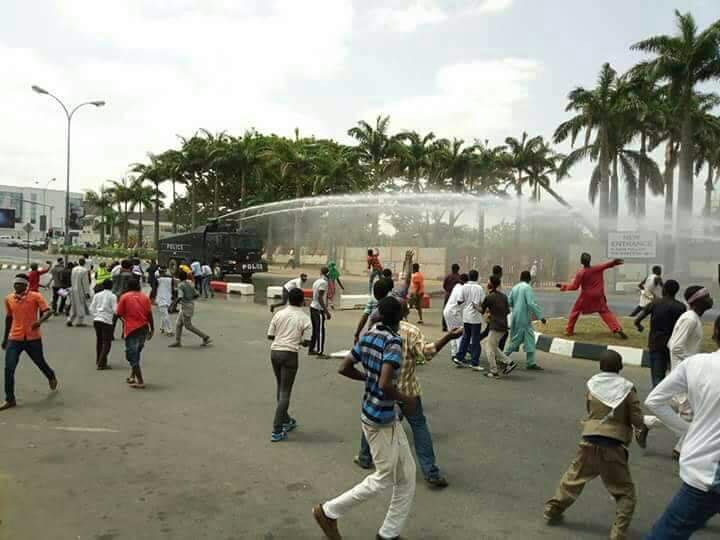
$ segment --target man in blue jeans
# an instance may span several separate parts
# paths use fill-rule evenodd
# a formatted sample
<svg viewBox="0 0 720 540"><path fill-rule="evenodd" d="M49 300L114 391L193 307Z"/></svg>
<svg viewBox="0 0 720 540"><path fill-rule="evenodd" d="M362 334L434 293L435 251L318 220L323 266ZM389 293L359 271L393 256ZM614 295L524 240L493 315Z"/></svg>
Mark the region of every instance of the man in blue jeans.
<svg viewBox="0 0 720 540"><path fill-rule="evenodd" d="M416 364L421 364L429 360L443 348L451 340L459 338L462 334L462 328L452 329L435 343L427 343L423 335L417 327L407 322L401 321L399 329L399 334L402 340L402 357L397 386L402 393L412 396L416 396L416 408L413 414L404 414L412 430L416 455L426 481L430 485L437 488L443 488L448 486L447 480L441 475L436 463L432 439L422 407L421 394L421 388L416 376ZM373 467L370 449L364 434L361 439L360 453L353 461L364 470ZM405 317L408 312L407 304L403 304L404 313Z"/></svg>
<svg viewBox="0 0 720 540"><path fill-rule="evenodd" d="M712 353L694 355L680 362L661 383L655 387L644 403L662 422L679 436L685 436L680 453L679 473L683 483L645 540L680 540L690 538L694 532L704 527L710 518L720 513L720 464L717 459L720 454L720 349ZM693 421L689 422L673 409L673 397L687 393L689 404L693 412ZM714 323L713 339L720 348L720 316Z"/></svg>
<svg viewBox="0 0 720 540"><path fill-rule="evenodd" d="M48 379L50 389L55 390L58 383L54 372L47 363L44 357L41 336L39 328L52 314L43 296L39 293L28 290L29 282L27 276L19 273L15 278L13 283L14 293L9 294L5 299L6 316L4 337L2 343L2 349L6 351L5 362L5 386L6 400L0 407L0 411L16 407L15 386L15 373L22 351L26 352L33 362Z"/></svg>
<svg viewBox="0 0 720 540"><path fill-rule="evenodd" d="M142 351L146 341L152 339L154 331L154 323L150 299L141 291L140 281L136 278L132 278L128 284L128 290L120 299L116 308L116 315L123 320L123 332L126 348L126 357L131 369L130 374L126 381L133 389L145 389L145 384L140 364Z"/></svg>
<svg viewBox="0 0 720 540"><path fill-rule="evenodd" d="M479 362L481 351L481 334L483 319L483 315L481 306L485 296L482 286L478 282L479 274L477 270L472 270L468 273L469 281L463 285L462 294L462 316L464 331L457 355L453 360L457 367L470 367L464 360L469 348L471 355L471 367L476 371L484 371Z"/></svg>

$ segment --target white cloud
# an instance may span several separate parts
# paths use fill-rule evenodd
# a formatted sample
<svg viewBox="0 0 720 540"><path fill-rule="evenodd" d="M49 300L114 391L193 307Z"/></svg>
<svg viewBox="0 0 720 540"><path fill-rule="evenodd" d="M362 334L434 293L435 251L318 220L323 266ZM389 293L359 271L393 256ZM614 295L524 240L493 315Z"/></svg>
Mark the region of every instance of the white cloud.
<svg viewBox="0 0 720 540"><path fill-rule="evenodd" d="M436 72L434 93L412 96L387 102L366 112L363 118L371 118L378 114L391 114L395 130L412 129L422 132L432 131L441 136L455 136L471 140L476 137L490 136L492 132L513 133L518 129L513 120L513 107L528 99L528 86L541 73L541 65L533 59L505 58L500 60L479 60L445 66Z"/></svg>
<svg viewBox="0 0 720 540"><path fill-rule="evenodd" d="M415 31L419 26L443 23L450 18L475 15L496 13L508 9L512 4L513 0L460 0L449 6L443 6L441 0L396 0L395 4L386 5L370 12L372 28L376 29L407 33Z"/></svg>
<svg viewBox="0 0 720 540"><path fill-rule="evenodd" d="M106 99L104 109L82 109L73 121L72 189L95 187L104 179L122 176L131 162L142 160L148 151L160 151L177 144L176 134L190 135L198 128L239 133L251 127L289 135L296 125L307 133L326 134L327 128L320 116L302 112L293 101L293 86L340 77L346 68L353 17L352 0L317 0L302 2L291 0L224 2L217 0L184 0L171 4L158 0L130 0L120 3L98 3L88 0L54 1L60 18L56 24L80 46L78 52L58 58L51 49L20 49L0 41L0 117L4 118L0 140L0 182L29 183L38 178L64 177L65 121L57 103L30 91L31 84L39 84L73 105L87 99Z"/></svg>

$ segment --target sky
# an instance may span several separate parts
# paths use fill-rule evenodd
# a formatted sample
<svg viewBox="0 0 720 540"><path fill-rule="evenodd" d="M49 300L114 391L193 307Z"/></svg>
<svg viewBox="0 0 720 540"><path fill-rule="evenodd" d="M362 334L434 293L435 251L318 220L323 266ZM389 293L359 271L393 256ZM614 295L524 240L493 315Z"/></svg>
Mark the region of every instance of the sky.
<svg viewBox="0 0 720 540"><path fill-rule="evenodd" d="M250 128L290 136L296 127L304 134L350 142L346 131L361 119L372 122L378 114L391 115L392 130L432 131L439 137L487 140L500 145L507 136L521 137L523 131L550 137L557 125L568 117L564 110L567 94L575 86L592 86L603 63L608 61L621 73L643 57L628 46L650 35L675 31L674 9L693 12L701 29L720 15L718 0L304 0L128 0L110 3L87 0L4 0L0 13L0 184L30 185L57 177L54 187L63 188L65 175L65 119L58 103L30 91L33 83L49 90L70 105L100 98L108 103L104 108L84 107L74 115L72 127L72 190L97 189L103 181L123 177L131 163L178 145L178 135L191 136L198 128L240 134ZM576 205L586 205L589 164L578 168L556 188ZM702 204L701 181L696 181L696 205ZM660 197L649 202L650 208L661 208Z"/></svg>

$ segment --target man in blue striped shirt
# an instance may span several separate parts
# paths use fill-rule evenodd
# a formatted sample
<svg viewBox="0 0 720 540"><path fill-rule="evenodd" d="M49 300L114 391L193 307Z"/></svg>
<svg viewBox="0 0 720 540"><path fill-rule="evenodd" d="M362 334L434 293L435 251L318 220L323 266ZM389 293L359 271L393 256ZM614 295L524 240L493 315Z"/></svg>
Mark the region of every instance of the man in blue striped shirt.
<svg viewBox="0 0 720 540"><path fill-rule="evenodd" d="M400 392L396 386L402 359L402 343L398 334L399 324L402 318L402 309L398 300L388 296L378 303L380 321L362 337L345 359L339 371L343 375L354 380L365 381L365 387L361 415L361 427L369 444L376 470L359 484L336 498L313 508L313 516L329 540L337 540L341 538L336 521L355 506L392 487L393 495L385 520L377 535L377 540L386 540L398 538L408 518L415 492L415 462L403 429L398 421L395 409L396 403L402 402L405 414L414 414L416 399ZM360 362L365 372L359 371L355 366Z"/></svg>

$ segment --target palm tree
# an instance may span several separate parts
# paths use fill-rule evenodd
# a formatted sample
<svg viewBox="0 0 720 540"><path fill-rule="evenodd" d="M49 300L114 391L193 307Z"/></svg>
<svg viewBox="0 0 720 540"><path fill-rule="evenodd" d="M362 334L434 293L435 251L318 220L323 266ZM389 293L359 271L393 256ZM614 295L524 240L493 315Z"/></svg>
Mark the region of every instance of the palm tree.
<svg viewBox="0 0 720 540"><path fill-rule="evenodd" d="M427 177L432 165L432 161L433 155L437 147L434 143L435 135L431 132L423 136L414 131L397 133L395 140L399 142L395 147L398 162L397 167L404 174L408 181L410 189L417 191L422 191L421 179Z"/></svg>
<svg viewBox="0 0 720 540"><path fill-rule="evenodd" d="M360 121L357 126L350 129L348 134L359 142L357 147L361 162L368 167L372 188L378 189L390 177L396 166L398 140L389 135L390 116L377 116L374 127L364 121Z"/></svg>
<svg viewBox="0 0 720 540"><path fill-rule="evenodd" d="M678 198L679 223L685 228L689 227L690 216L692 212L694 147L693 142L693 115L696 103L693 96L697 84L715 79L720 78L720 21L716 22L700 33L694 19L690 13L682 14L676 10L677 33L673 35L657 35L634 44L631 48L655 55L654 59L641 63L635 70L648 72L655 80L667 81L680 125L679 183Z"/></svg>
<svg viewBox="0 0 720 540"><path fill-rule="evenodd" d="M154 211L154 243L155 249L159 249L160 227L160 210L163 205L161 199L166 196L160 190L160 185L167 180L167 174L161 156L157 156L150 153L147 155L150 163L146 164L136 163L131 165L131 172L138 173L140 180L148 180L154 185L154 199L153 203Z"/></svg>
<svg viewBox="0 0 720 540"><path fill-rule="evenodd" d="M105 244L106 223L105 222L111 208L113 201L109 193L102 186L98 192L91 190L85 190L85 201L95 207L99 212L101 221L100 224L100 245L102 248Z"/></svg>
<svg viewBox="0 0 720 540"><path fill-rule="evenodd" d="M118 212L122 217L122 240L124 248L128 248L129 226L129 212L131 197L130 183L124 177L118 181L116 180L110 180L110 186L108 190L108 195L112 198L113 204L117 205Z"/></svg>
<svg viewBox="0 0 720 540"><path fill-rule="evenodd" d="M191 228L194 229L196 225L197 209L197 189L199 184L208 174L211 170L209 164L209 149L208 139L197 134L188 139L181 137L181 146L182 164L180 177L187 186L191 211Z"/></svg>
<svg viewBox="0 0 720 540"><path fill-rule="evenodd" d="M566 111L576 111L577 115L562 124L555 130L554 143L560 143L569 138L573 147L579 132L585 129L585 141L584 145L568 154L561 167L560 175L564 176L574 164L588 157L598 162L597 174L593 174L589 189L589 199L594 202L599 192L600 202L600 220L602 232L607 229L606 221L609 216L610 160L611 162L610 134L613 118L618 109L617 77L614 69L607 63L602 66L596 87L591 90L579 87L570 92ZM591 141L594 131L596 137Z"/></svg>
<svg viewBox="0 0 720 540"><path fill-rule="evenodd" d="M712 203L712 193L717 179L720 175L720 116L716 116L707 111L700 113L695 123L696 127L695 140L695 174L699 175L704 166L706 170L706 179L704 183L705 193L703 211L703 217L710 218Z"/></svg>
<svg viewBox="0 0 720 540"><path fill-rule="evenodd" d="M165 196L159 193L156 189L151 186L144 184L145 177L140 176L133 179L130 188L129 198L130 197L131 210L138 210L138 236L136 246L142 247L144 239L144 229L143 224L144 212L146 208L154 206L159 210L160 198Z"/></svg>

